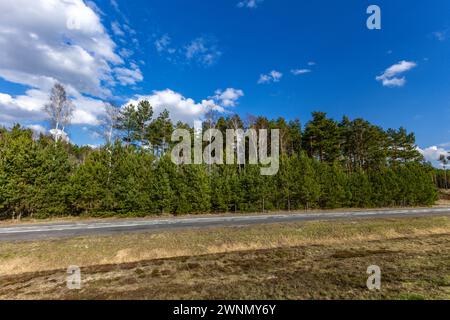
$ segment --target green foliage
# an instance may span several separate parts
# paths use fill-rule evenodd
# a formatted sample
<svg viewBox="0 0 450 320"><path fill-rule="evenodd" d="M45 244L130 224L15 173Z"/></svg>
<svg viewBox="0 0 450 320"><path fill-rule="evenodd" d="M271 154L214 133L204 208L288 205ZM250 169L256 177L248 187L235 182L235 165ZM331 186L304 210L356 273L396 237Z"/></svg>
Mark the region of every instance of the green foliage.
<svg viewBox="0 0 450 320"><path fill-rule="evenodd" d="M313 112L313 118L306 126L303 136L303 141L304 147L310 157L318 158L322 162L326 162L331 163L337 160L340 154L339 135L339 129L337 123L333 120L326 117L326 113L320 112Z"/></svg>
<svg viewBox="0 0 450 320"><path fill-rule="evenodd" d="M121 134L120 141L97 148L81 147L63 142L55 142L48 136L33 137L32 131L16 126L8 130L0 127L0 218L19 218L27 216L42 218L72 214L93 216L118 215L133 216L219 212L259 212L271 210L300 210L318 208L405 206L432 205L437 199L436 185L442 187L450 185L446 171L434 169L423 161L415 146L415 136L404 129L386 131L362 119L350 120L345 117L339 124L322 113L315 113L303 132L299 120L287 122L282 118L271 121L262 117L251 117L245 121L236 115L208 123L224 133L228 129L268 129L275 128L280 129L281 148L280 169L276 176L261 176L259 165L174 165L169 156L170 139L174 126L166 110L154 119L151 105L144 101L135 106L131 105L122 109L115 127ZM193 130L188 125L180 122L175 127Z"/></svg>
<svg viewBox="0 0 450 320"><path fill-rule="evenodd" d="M0 216L19 218L26 215L30 216L43 217L66 214L67 210L68 181L71 170L68 153L62 143L52 144L43 137L39 141L34 141L31 130L24 130L17 125L10 131L3 130L0 137Z"/></svg>

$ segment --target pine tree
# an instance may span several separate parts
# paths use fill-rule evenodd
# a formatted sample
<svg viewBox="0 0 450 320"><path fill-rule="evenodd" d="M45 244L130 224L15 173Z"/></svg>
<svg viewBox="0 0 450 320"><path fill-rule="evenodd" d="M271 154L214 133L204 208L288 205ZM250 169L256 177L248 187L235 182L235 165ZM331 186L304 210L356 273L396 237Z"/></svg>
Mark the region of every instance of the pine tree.
<svg viewBox="0 0 450 320"><path fill-rule="evenodd" d="M136 108L133 104L129 104L120 111L117 121L116 125L116 129L122 132L122 139L128 147L133 144L137 135L136 133L139 129L138 124Z"/></svg>
<svg viewBox="0 0 450 320"><path fill-rule="evenodd" d="M344 207L348 203L348 199L350 196L348 193L347 180L347 176L339 165L335 163L336 164L330 165L320 165L320 183L321 187L320 200L320 207L325 208L337 208Z"/></svg>
<svg viewBox="0 0 450 320"><path fill-rule="evenodd" d="M135 115L136 126L136 130L134 139L138 141L141 148L143 151L147 147L149 147L148 134L148 127L152 119L153 115L153 108L147 100L143 100L139 102Z"/></svg>
<svg viewBox="0 0 450 320"><path fill-rule="evenodd" d="M303 137L303 148L307 151L309 156L316 158L321 162L332 163L338 159L340 155L340 142L338 125L335 121L326 117L326 113L320 112L312 112L313 119L307 123Z"/></svg>
<svg viewBox="0 0 450 320"><path fill-rule="evenodd" d="M300 172L300 176L297 180L297 188L300 201L303 207L307 210L318 207L321 194L321 188L317 171L320 165L317 160L306 157L303 153L299 158L299 165L297 170Z"/></svg>
<svg viewBox="0 0 450 320"><path fill-rule="evenodd" d="M423 160L423 156L419 152L415 143L415 136L413 132L408 134L405 128L401 127L399 130L389 129L387 132L388 141L389 145L388 150L388 157L390 161L394 166L399 163L414 162L418 162Z"/></svg>

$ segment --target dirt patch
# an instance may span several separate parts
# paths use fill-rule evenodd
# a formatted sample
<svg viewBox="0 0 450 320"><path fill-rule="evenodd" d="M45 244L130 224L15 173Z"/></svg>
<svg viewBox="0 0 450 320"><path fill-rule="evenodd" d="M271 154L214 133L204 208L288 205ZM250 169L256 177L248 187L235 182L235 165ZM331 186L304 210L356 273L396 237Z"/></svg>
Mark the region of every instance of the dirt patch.
<svg viewBox="0 0 450 320"><path fill-rule="evenodd" d="M331 255L331 258L338 259L344 259L362 257L368 257L377 255L394 254L395 254L395 252L388 250L383 249L381 250L346 250L338 251Z"/></svg>

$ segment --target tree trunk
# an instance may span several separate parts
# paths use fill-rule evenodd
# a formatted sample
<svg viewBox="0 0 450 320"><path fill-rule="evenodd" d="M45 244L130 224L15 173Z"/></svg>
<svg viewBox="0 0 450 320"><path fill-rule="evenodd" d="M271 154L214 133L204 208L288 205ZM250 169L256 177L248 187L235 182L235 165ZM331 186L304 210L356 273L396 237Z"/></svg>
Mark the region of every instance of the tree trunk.
<svg viewBox="0 0 450 320"><path fill-rule="evenodd" d="M444 172L445 182L445 189L448 189L448 183L447 176L447 172L446 168L444 168Z"/></svg>

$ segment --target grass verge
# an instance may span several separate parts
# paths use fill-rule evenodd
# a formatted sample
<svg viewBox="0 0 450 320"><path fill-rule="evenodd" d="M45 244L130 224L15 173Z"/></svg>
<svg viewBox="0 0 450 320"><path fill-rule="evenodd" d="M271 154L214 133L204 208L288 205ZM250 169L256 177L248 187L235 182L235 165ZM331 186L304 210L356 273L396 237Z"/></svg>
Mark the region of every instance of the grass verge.
<svg viewBox="0 0 450 320"><path fill-rule="evenodd" d="M0 243L0 298L56 298L81 299L85 298L104 299L112 298L129 299L200 299L204 298L223 299L279 299L392 298L396 299L429 298L450 299L450 217L445 217L416 218L313 222L246 227L130 234L112 236L32 242ZM82 267L83 288L79 291L70 291L65 287L66 269L70 264ZM367 278L366 268L374 263L382 268L382 291L370 293L365 286Z"/></svg>

